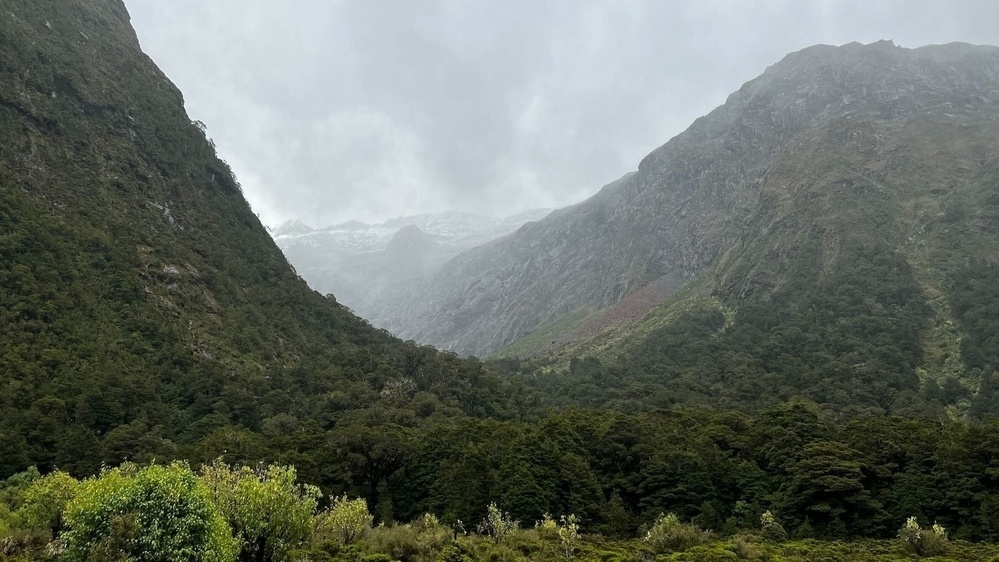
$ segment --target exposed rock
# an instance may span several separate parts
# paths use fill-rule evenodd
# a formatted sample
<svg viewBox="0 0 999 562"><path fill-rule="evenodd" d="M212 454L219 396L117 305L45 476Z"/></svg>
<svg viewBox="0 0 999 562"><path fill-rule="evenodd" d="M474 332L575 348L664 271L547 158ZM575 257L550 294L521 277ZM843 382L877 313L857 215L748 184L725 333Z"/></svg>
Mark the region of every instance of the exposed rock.
<svg viewBox="0 0 999 562"><path fill-rule="evenodd" d="M726 103L644 158L637 171L616 181L585 202L557 212L506 237L455 257L413 294L405 316L388 324L401 336L468 354L485 355L544 325L584 307L599 309L613 305L656 279L673 288L714 265L735 246L763 236L780 218L774 199L784 196L771 175L784 154L795 153L781 165L804 165L810 150L824 150L831 146L848 146L853 153L871 155L913 121L930 118L969 124L995 121L999 115L999 48L956 44L908 49L883 41L868 45L816 46L791 54L728 97ZM725 263L732 267L718 279L727 291L753 290L742 282L753 270L734 255ZM796 175L783 168L781 181ZM834 135L835 142L815 142ZM743 253L753 259L765 254Z"/></svg>

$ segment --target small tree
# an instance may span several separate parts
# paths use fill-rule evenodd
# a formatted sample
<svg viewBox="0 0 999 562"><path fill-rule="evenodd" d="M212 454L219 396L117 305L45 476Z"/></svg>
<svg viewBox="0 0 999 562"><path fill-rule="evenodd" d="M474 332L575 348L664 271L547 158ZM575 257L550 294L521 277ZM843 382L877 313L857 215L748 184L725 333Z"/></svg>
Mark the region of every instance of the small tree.
<svg viewBox="0 0 999 562"><path fill-rule="evenodd" d="M898 531L898 537L908 549L914 552L918 552L918 546L921 540L921 530L916 517L909 517L903 526Z"/></svg>
<svg viewBox="0 0 999 562"><path fill-rule="evenodd" d="M333 497L330 508L319 515L316 520L316 533L321 537L328 539L341 546L349 544L370 528L373 518L368 510L366 501L362 498L351 500L345 495L341 497Z"/></svg>
<svg viewBox="0 0 999 562"><path fill-rule="evenodd" d="M497 507L495 503L490 503L487 509L487 516L478 526L479 533L492 537L493 541L498 544L511 533L518 529L519 523L511 518L509 514L503 512Z"/></svg>
<svg viewBox="0 0 999 562"><path fill-rule="evenodd" d="M579 540L579 532L578 519L573 513L568 516L564 515L560 517L560 523L557 528L557 532L564 557L567 561L571 559Z"/></svg>
<svg viewBox="0 0 999 562"><path fill-rule="evenodd" d="M788 539L788 534L772 513L768 510L763 513L760 519L762 537L772 541L781 542Z"/></svg>

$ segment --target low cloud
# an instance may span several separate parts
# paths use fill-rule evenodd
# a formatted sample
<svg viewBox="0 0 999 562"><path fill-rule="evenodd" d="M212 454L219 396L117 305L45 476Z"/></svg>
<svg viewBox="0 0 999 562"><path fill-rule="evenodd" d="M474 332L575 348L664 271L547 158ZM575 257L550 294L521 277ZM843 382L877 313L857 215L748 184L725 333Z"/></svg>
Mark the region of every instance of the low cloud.
<svg viewBox="0 0 999 562"><path fill-rule="evenodd" d="M354 219L372 221L407 214L455 209L503 216L528 208L572 204L637 166L641 158L789 52L814 44L891 39L906 47L945 42L999 43L999 4L990 0L949 2L792 1L528 0L477 2L435 0L291 1L237 0L125 0L144 49L184 91L190 116L205 122L223 157L232 164L254 209L271 225L294 217L316 226Z"/></svg>

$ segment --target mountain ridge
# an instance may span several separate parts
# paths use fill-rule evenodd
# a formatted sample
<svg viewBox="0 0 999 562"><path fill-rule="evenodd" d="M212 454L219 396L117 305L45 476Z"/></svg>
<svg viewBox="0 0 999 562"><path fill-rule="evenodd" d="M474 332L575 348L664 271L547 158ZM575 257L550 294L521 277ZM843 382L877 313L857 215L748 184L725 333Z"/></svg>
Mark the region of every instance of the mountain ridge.
<svg viewBox="0 0 999 562"><path fill-rule="evenodd" d="M674 289L718 262L738 241L760 210L760 194L781 154L808 140L808 133L828 123L847 123L835 134L852 135L850 122L875 122L885 135L901 129L908 119L937 115L949 120L995 118L997 47L954 44L906 49L885 41L867 45L813 46L787 56L729 96L725 104L693 122L688 129L642 159L637 172L582 204L556 214L503 242L474 250L446 264L418 293L401 336L466 353L485 356L538 328L585 308L601 309L621 301L625 296L660 278ZM557 287L562 296L545 295L543 287ZM877 142L879 131L868 139Z"/></svg>
<svg viewBox="0 0 999 562"><path fill-rule="evenodd" d="M479 364L401 341L359 319L339 303L310 289L296 274L248 204L230 167L218 157L201 126L187 117L180 92L141 50L122 2L102 0L15 0L7 4L0 22L0 280L0 373L4 374L0 398L0 479L33 465L46 472L56 467L90 475L106 464L167 458L210 459L226 453L256 463L263 455L262 434L305 429L317 435L335 426L379 425L373 418L394 410L395 422L412 425L429 416L449 416L467 409L486 413L504 384ZM299 449L322 448L323 438Z"/></svg>

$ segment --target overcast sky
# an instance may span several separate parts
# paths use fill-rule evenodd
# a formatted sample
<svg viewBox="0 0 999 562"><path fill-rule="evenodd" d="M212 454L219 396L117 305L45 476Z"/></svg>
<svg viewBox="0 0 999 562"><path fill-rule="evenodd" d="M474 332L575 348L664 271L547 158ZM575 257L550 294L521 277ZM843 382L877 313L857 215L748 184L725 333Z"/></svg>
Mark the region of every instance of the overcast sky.
<svg viewBox="0 0 999 562"><path fill-rule="evenodd" d="M183 91L190 117L204 122L222 157L232 165L254 210L268 226L295 218L317 227L353 219L374 222L401 215L454 210L502 216L530 208L564 206L581 200L636 166L643 156L686 128L692 120L724 102L727 95L790 52L818 43L835 44L891 39L905 47L956 41L999 44L999 0L976 1L624 0L125 0L144 50Z"/></svg>

